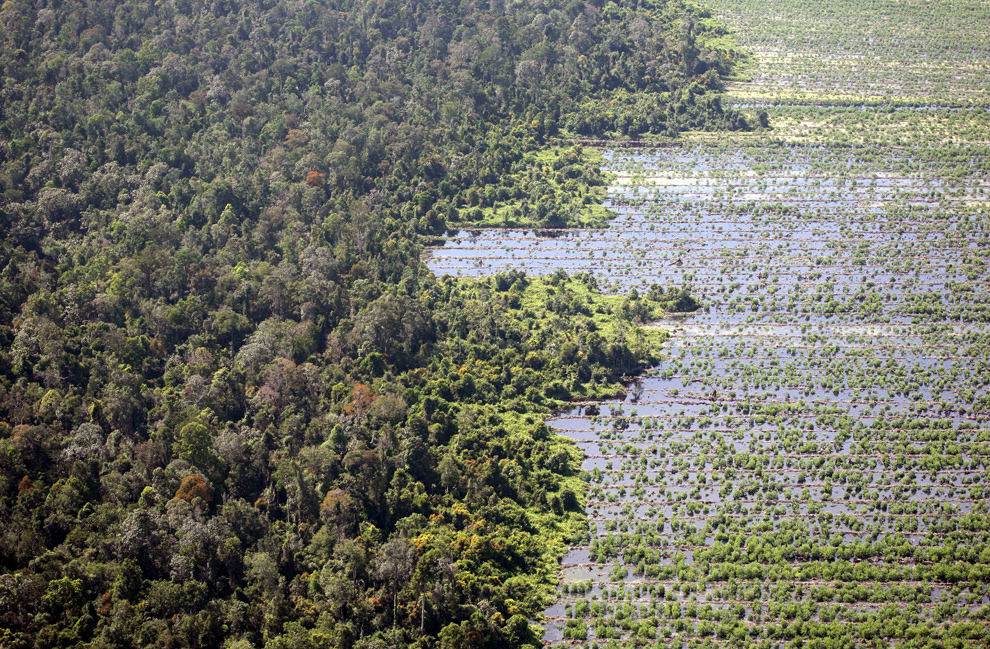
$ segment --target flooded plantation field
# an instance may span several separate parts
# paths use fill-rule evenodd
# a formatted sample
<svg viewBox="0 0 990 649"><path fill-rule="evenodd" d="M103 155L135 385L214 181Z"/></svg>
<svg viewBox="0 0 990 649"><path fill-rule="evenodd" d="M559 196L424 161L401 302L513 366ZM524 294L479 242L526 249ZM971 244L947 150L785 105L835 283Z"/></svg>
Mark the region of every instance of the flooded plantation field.
<svg viewBox="0 0 990 649"><path fill-rule="evenodd" d="M455 276L490 275L513 267L534 274L590 272L604 291L643 294L652 286L689 286L704 306L698 313L657 323L672 333L663 361L630 387L625 399L573 408L551 423L585 452L589 537L565 556L559 600L548 612L546 641L552 644L702 646L986 646L990 617L990 320L990 117L987 112L987 3L854 3L820 2L831 21L816 20L807 5L786 1L718 0L716 8L762 59L750 83L732 89L738 101L765 101L774 129L757 133L691 135L673 143L603 151L613 180L606 205L618 215L603 231L487 231L458 233L432 254L431 269ZM833 86L867 105L824 105ZM909 27L896 42L889 39L899 22Z"/></svg>
<svg viewBox="0 0 990 649"><path fill-rule="evenodd" d="M616 177L607 205L618 214L607 230L546 233L493 231L463 232L432 254L431 267L438 273L465 276L488 275L513 266L534 274L587 271L594 273L603 289L618 292L647 289L651 283L691 285L713 315L784 312L808 317L853 312L888 321L910 321L928 310L918 302L966 320L982 317L969 311L980 304L967 296L978 288L983 254L990 240L984 233L990 187L990 170L941 161L913 162L908 151L882 153L865 146L861 151L782 143L743 137L733 150L723 144L700 143L655 150L616 150L604 152Z"/></svg>
<svg viewBox="0 0 990 649"><path fill-rule="evenodd" d="M942 163L909 164L910 151L873 156L816 146L757 143L745 138L735 149L697 141L677 149L608 151L615 180L609 203L620 214L608 230L539 236L531 232L462 233L433 255L435 272L484 276L513 266L537 274L589 271L611 292L646 291L652 283L691 286L704 304L702 312L660 324L673 332L666 360L631 387L625 400L575 409L551 423L585 452L590 540L565 557L560 602L551 609L547 641L667 638L728 643L734 636L779 645L807 631L861 639L888 637L925 624L987 624L990 526L985 490L990 444L990 369L988 313L986 173L950 174Z"/></svg>

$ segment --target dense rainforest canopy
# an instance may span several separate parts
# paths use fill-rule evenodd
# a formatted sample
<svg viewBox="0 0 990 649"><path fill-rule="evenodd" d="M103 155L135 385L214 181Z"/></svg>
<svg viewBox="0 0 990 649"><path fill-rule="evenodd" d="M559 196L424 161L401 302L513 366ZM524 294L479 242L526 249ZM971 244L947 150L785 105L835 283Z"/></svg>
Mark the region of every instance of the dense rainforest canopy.
<svg viewBox="0 0 990 649"><path fill-rule="evenodd" d="M5 647L518 646L539 642L528 622L547 604L565 537L582 534L582 486L573 449L546 429L542 417L561 400L615 391L617 379L653 359L660 339L635 327L663 309L691 308L691 299L675 289L617 299L601 296L591 276L530 279L518 273L472 282L432 277L421 261L423 236L482 219L497 202L512 202L519 221L548 226L572 224L603 182L592 158L560 137L672 134L688 128L748 128L746 116L721 108L718 90L740 53L705 11L684 2L396 1L6 0L0 9L0 465L0 645Z"/></svg>

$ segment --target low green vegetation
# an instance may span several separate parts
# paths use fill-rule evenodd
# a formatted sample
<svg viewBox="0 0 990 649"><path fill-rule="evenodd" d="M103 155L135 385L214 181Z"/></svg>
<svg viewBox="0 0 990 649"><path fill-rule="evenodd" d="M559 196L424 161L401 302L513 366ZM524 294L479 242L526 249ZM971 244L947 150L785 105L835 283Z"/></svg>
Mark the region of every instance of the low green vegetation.
<svg viewBox="0 0 990 649"><path fill-rule="evenodd" d="M521 160L513 166L511 172L502 176L498 184L471 190L458 197L456 213L447 219L448 227L460 226L471 228L514 228L518 227L557 228L565 227L602 228L615 213L602 206L611 176L601 172L602 158L597 151L575 146L567 149L557 148L542 149L525 154Z"/></svg>

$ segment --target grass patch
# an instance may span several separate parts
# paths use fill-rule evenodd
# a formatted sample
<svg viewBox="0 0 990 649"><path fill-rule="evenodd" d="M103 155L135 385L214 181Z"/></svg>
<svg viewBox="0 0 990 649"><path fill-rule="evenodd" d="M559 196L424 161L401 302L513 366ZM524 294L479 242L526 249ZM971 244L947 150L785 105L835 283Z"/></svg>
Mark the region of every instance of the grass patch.
<svg viewBox="0 0 990 649"><path fill-rule="evenodd" d="M525 154L513 167L512 172L480 190L468 192L456 215L448 219L448 226L475 228L563 228L567 227L602 228L616 214L602 206L612 175L600 171L604 160L600 151L575 145L567 148L555 147Z"/></svg>

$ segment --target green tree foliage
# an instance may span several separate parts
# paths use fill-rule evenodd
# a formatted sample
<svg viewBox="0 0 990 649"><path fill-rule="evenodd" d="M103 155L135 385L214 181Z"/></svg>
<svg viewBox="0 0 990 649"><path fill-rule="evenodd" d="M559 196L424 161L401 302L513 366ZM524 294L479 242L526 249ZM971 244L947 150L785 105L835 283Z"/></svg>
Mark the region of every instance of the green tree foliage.
<svg viewBox="0 0 990 649"><path fill-rule="evenodd" d="M519 273L471 283L433 277L422 262L420 235L437 233L470 209L515 205L538 224L571 224L603 179L579 150L539 151L561 133L602 136L736 125L737 117L717 108L719 78L732 63L731 50L682 49L686 18L705 15L691 4L671 3L469 3L180 1L159 3L86 0L52 3L11 0L0 7L0 225L0 518L0 644L7 646L285 646L426 645L520 646L537 642L526 622L546 605L564 544L584 528L575 449L551 435L542 418L563 399L616 392L618 378L654 359L660 338L634 328L648 314L599 295L585 278L530 280ZM583 125L588 105L612 101L646 114L644 125L626 125L621 116ZM572 192L582 200L553 207Z"/></svg>

